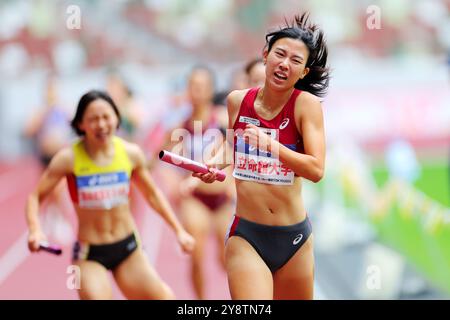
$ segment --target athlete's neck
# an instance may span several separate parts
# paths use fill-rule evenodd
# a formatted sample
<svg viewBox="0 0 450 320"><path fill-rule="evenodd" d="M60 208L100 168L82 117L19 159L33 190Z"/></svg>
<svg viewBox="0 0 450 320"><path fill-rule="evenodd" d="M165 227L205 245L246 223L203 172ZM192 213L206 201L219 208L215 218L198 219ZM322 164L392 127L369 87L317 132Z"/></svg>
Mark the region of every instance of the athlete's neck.
<svg viewBox="0 0 450 320"><path fill-rule="evenodd" d="M260 89L256 98L260 104L263 108L269 111L273 111L277 110L283 107L287 103L293 92L294 88L289 89L284 91L278 91L272 90L266 86L265 86Z"/></svg>
<svg viewBox="0 0 450 320"><path fill-rule="evenodd" d="M83 141L86 152L89 156L91 159L95 159L110 156L114 154L114 145L112 139L109 139L104 142L106 143L98 143L94 141L90 140L85 137Z"/></svg>
<svg viewBox="0 0 450 320"><path fill-rule="evenodd" d="M191 120L194 121L207 121L209 117L210 113L211 105L207 104L203 105L201 105L193 106L193 111L191 116Z"/></svg>

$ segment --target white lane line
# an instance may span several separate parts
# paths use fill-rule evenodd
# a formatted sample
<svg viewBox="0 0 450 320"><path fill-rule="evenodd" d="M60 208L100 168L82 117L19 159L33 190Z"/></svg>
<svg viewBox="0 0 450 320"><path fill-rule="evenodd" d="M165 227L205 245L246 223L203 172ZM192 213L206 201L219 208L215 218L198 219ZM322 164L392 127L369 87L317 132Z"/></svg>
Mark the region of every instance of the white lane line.
<svg viewBox="0 0 450 320"><path fill-rule="evenodd" d="M0 286L17 268L20 265L26 260L30 253L27 247L27 242L28 232L24 232L8 249L5 254L0 257Z"/></svg>

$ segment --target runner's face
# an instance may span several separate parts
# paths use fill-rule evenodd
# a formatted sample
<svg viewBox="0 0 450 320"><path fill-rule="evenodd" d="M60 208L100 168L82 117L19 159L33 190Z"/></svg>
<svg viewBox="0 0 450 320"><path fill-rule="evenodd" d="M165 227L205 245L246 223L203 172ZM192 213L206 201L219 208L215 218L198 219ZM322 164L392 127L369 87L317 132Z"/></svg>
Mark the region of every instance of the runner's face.
<svg viewBox="0 0 450 320"><path fill-rule="evenodd" d="M309 72L309 68L306 68L306 63L309 56L309 51L303 41L291 38L281 38L274 43L269 53L266 49L264 56L266 63L266 84L268 84L274 88L282 90L293 88L297 81L305 76Z"/></svg>
<svg viewBox="0 0 450 320"><path fill-rule="evenodd" d="M203 105L211 103L213 96L213 86L211 76L208 71L204 70L195 70L192 74L189 80L188 87L188 94L191 101L193 105Z"/></svg>
<svg viewBox="0 0 450 320"><path fill-rule="evenodd" d="M249 84L250 87L260 87L264 85L266 74L265 68L264 64L262 62L255 64L251 70L250 71L248 76Z"/></svg>
<svg viewBox="0 0 450 320"><path fill-rule="evenodd" d="M100 144L106 143L115 133L118 123L118 119L116 114L112 106L106 101L102 99L96 99L89 104L86 109L81 122L78 127L85 132L87 139L94 141Z"/></svg>

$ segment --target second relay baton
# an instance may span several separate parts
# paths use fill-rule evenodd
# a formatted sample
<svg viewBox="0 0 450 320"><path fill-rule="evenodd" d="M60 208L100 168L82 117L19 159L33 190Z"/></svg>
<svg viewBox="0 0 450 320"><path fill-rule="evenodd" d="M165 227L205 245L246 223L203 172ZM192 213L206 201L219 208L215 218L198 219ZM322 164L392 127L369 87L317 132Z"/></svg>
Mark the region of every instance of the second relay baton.
<svg viewBox="0 0 450 320"><path fill-rule="evenodd" d="M46 242L41 242L39 248L39 249L56 255L60 255L62 254L62 250L60 247L56 246L50 245Z"/></svg>
<svg viewBox="0 0 450 320"><path fill-rule="evenodd" d="M159 158L163 161L193 172L200 173L208 173L209 171L207 166L203 164L187 158L181 156L167 151L162 149L159 154ZM216 172L217 180L221 182L225 180L226 176L224 172L220 170Z"/></svg>

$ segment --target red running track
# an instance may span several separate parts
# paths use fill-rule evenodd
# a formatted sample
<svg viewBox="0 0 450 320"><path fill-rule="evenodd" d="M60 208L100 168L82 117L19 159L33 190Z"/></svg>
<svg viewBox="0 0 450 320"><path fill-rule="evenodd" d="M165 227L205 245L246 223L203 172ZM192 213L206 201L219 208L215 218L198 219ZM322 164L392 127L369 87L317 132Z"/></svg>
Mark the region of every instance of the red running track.
<svg viewBox="0 0 450 320"><path fill-rule="evenodd" d="M67 287L67 282L71 275L67 271L71 257L71 241L63 245L63 254L57 257L44 252L36 254L29 254L26 243L26 225L24 215L24 208L27 195L34 187L40 173L39 164L33 159L23 159L12 164L0 165L0 299L78 299L76 288L72 290ZM133 212L139 212L136 218L141 235L144 248L157 271L173 290L178 299L195 299L189 276L189 257L181 252L176 241L175 236L158 215L146 206L142 198L137 196ZM206 269L206 293L207 299L229 299L226 275L218 264L216 242L211 235L211 241L208 242L205 265ZM73 212L67 219L73 233L76 223ZM114 284L114 299L123 299L121 293ZM73 238L73 234L69 232L66 236Z"/></svg>

